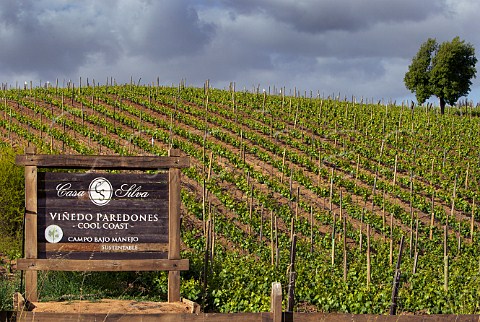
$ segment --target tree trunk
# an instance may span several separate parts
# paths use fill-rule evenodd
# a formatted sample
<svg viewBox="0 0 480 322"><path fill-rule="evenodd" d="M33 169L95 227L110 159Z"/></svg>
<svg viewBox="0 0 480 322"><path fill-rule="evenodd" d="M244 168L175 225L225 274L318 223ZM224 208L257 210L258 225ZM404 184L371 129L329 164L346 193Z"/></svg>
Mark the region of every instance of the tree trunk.
<svg viewBox="0 0 480 322"><path fill-rule="evenodd" d="M440 97L440 104L441 114L443 115L445 111L445 107L446 103L444 98L442 97Z"/></svg>

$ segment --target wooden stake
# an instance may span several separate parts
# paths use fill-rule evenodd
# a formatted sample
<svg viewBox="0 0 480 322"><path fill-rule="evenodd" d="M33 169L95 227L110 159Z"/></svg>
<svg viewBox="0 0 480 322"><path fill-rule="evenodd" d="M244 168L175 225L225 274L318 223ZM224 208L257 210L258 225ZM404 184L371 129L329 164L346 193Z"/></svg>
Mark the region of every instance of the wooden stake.
<svg viewBox="0 0 480 322"><path fill-rule="evenodd" d="M253 234L252 233L252 227L253 223L252 222L253 204L253 203L254 185L252 184L251 188L250 199L249 216L249 235Z"/></svg>
<svg viewBox="0 0 480 322"><path fill-rule="evenodd" d="M359 246L360 252L362 251L363 243L363 224L364 218L365 208L362 209L360 225L359 242Z"/></svg>
<svg viewBox="0 0 480 322"><path fill-rule="evenodd" d="M412 273L415 274L416 274L417 265L418 261L418 251L415 251L414 255L414 259Z"/></svg>
<svg viewBox="0 0 480 322"><path fill-rule="evenodd" d="M444 255L444 291L447 292L448 292L449 276L449 258L447 254L445 257Z"/></svg>
<svg viewBox="0 0 480 322"><path fill-rule="evenodd" d="M344 217L339 217L343 219L343 268L344 272L343 277L345 283L347 280L347 258L346 239L346 216L342 216Z"/></svg>
<svg viewBox="0 0 480 322"><path fill-rule="evenodd" d="M274 263L275 253L274 234L274 223L273 214L273 210L271 210L270 215L270 233L271 251L271 264L273 267Z"/></svg>
<svg viewBox="0 0 480 322"><path fill-rule="evenodd" d="M332 168L331 172L330 189L330 196L329 207L330 211L333 211L333 187L334 173L334 169Z"/></svg>
<svg viewBox="0 0 480 322"><path fill-rule="evenodd" d="M296 244L297 236L293 234L291 245L290 257L289 274L288 296L287 303L287 311L289 312L293 312L294 305L295 281L296 277L295 266L296 248Z"/></svg>
<svg viewBox="0 0 480 322"><path fill-rule="evenodd" d="M390 246L389 263L391 267L393 264L393 213L391 213L390 218Z"/></svg>
<svg viewBox="0 0 480 322"><path fill-rule="evenodd" d="M296 207L295 210L295 219L298 219L299 206L300 198L300 186L298 186L297 189Z"/></svg>
<svg viewBox="0 0 480 322"><path fill-rule="evenodd" d="M432 240L433 238L433 234L434 222L435 216L434 201L434 197L435 193L434 189L432 193L431 204L431 213L430 228L429 239Z"/></svg>
<svg viewBox="0 0 480 322"><path fill-rule="evenodd" d="M336 218L336 214L333 212L332 211L333 216L332 233L332 237L331 254L331 265L334 266L335 264L335 244L336 234L335 230Z"/></svg>
<svg viewBox="0 0 480 322"><path fill-rule="evenodd" d="M209 161L208 172L207 177L207 181L210 181L211 177L212 168L213 152L213 150L210 154Z"/></svg>
<svg viewBox="0 0 480 322"><path fill-rule="evenodd" d="M370 226L371 225L367 224L367 289L369 289L371 278L371 260L370 255L371 257L370 248Z"/></svg>
<svg viewBox="0 0 480 322"><path fill-rule="evenodd" d="M385 206L385 190L383 190L383 194L382 211L382 231L384 238L384 242L385 240L385 234L383 233L385 230L386 223Z"/></svg>
<svg viewBox="0 0 480 322"><path fill-rule="evenodd" d="M415 240L414 253L416 253L418 248L418 231L419 221L418 214L416 214L416 218L415 235Z"/></svg>
<svg viewBox="0 0 480 322"><path fill-rule="evenodd" d="M454 210L456 194L457 177L457 173L455 176L454 187L452 195L452 200L450 216L454 217ZM449 218L448 214L447 212L446 221L446 225L447 231L448 233Z"/></svg>
<svg viewBox="0 0 480 322"><path fill-rule="evenodd" d="M394 172L393 179L393 186L395 186L396 182L397 166L398 156L396 153L395 158Z"/></svg>
<svg viewBox="0 0 480 322"><path fill-rule="evenodd" d="M310 209L310 227L311 225L310 234L310 239L311 249L311 253L313 253L314 247L314 239L313 228L314 224L313 219L313 206L311 206Z"/></svg>
<svg viewBox="0 0 480 322"><path fill-rule="evenodd" d="M391 300L391 304L389 314L392 315L396 315L397 304L398 296L397 298L399 287L401 274L400 269L402 255L404 239L404 236L402 235L400 243L398 256L396 266L395 273L393 281L392 293Z"/></svg>
<svg viewBox="0 0 480 322"><path fill-rule="evenodd" d="M264 206L262 202L260 213L260 232L259 239L261 244L263 245L263 224L264 226L263 219L263 214Z"/></svg>
<svg viewBox="0 0 480 322"><path fill-rule="evenodd" d="M474 230L475 216L475 195L473 198L472 210L471 217L470 233L470 237L472 243L473 241Z"/></svg>
<svg viewBox="0 0 480 322"><path fill-rule="evenodd" d="M321 159L321 153L319 149L318 154L318 177L317 182L318 180L318 186L320 186L321 182L321 164L322 166Z"/></svg>
<svg viewBox="0 0 480 322"><path fill-rule="evenodd" d="M465 178L465 190L468 190L468 184L469 170L470 164L468 161L467 166Z"/></svg>
<svg viewBox="0 0 480 322"><path fill-rule="evenodd" d="M279 240L278 231L278 223L276 215L275 218L275 256L276 260L275 264L277 268L279 265L279 245L278 238Z"/></svg>
<svg viewBox="0 0 480 322"><path fill-rule="evenodd" d="M356 165L355 178L355 189L357 186L358 177L359 171L359 166L360 156L361 155L357 154L357 161Z"/></svg>
<svg viewBox="0 0 480 322"><path fill-rule="evenodd" d="M295 234L295 219L292 215L291 221L290 234L290 241L292 241Z"/></svg>
<svg viewBox="0 0 480 322"><path fill-rule="evenodd" d="M410 258L412 257L413 239L413 172L412 170L410 177L410 229L409 248L409 254Z"/></svg>

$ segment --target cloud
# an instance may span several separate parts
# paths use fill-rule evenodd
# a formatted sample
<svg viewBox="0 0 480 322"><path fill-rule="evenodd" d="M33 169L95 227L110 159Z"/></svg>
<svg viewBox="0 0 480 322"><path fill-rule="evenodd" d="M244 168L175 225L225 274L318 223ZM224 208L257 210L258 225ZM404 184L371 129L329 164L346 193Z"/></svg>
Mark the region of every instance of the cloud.
<svg viewBox="0 0 480 322"><path fill-rule="evenodd" d="M26 1L13 2L4 0L0 6L2 21L0 28L0 40L2 47L0 54L0 67L4 72L15 73L27 73L33 71L46 77L52 77L59 73L66 74L75 72L78 67L86 62L90 54L100 53L107 55L114 61L118 57L120 48L116 42L111 36L109 30L101 27L108 21L108 16L104 15L100 8L85 2L75 5L69 5L68 2Z"/></svg>
<svg viewBox="0 0 480 322"><path fill-rule="evenodd" d="M360 1L356 0L346 0L342 1L336 0L301 0L297 1L279 0L266 0L262 1L250 0L245 1L223 0L223 4L238 14L251 14L255 12L261 12L267 16L271 16L279 21L290 25L298 31L310 33L317 33L335 30L354 31L367 28L378 23L403 22L416 21L424 19L433 13L445 10L445 0L426 0L422 1L412 0L395 1L373 0Z"/></svg>
<svg viewBox="0 0 480 322"><path fill-rule="evenodd" d="M3 45L0 54L0 67L4 73L27 73L33 71L44 78L54 78L60 75L75 74L81 66L91 62L93 58L113 67L120 57L137 55L153 61L167 59L180 56L190 56L201 50L210 39L214 32L213 26L200 22L193 7L186 1L99 1L89 0L78 2L39 0L14 1L2 0L0 8L0 41Z"/></svg>
<svg viewBox="0 0 480 322"><path fill-rule="evenodd" d="M245 88L274 86L309 91L384 98L413 97L404 87L403 78L411 59L425 40L431 36L441 42L457 36L478 47L480 43L480 22L475 15L480 9L480 2L473 0L363 0L241 0L101 0L70 1L66 0L0 0L0 76L2 81L15 82L62 79L95 78L97 82L113 76L119 83L130 82L130 77L148 84L159 77L162 82L174 84L185 78L188 84L200 87L207 78L213 86L226 87L231 82L237 82L237 88ZM474 80L472 94L480 98L479 81Z"/></svg>
<svg viewBox="0 0 480 322"><path fill-rule="evenodd" d="M192 1L123 1L117 13L116 20L116 27L121 35L122 44L128 54L142 56L152 60L169 59L181 56L191 56L196 54L209 43L215 32L214 25L200 20Z"/></svg>

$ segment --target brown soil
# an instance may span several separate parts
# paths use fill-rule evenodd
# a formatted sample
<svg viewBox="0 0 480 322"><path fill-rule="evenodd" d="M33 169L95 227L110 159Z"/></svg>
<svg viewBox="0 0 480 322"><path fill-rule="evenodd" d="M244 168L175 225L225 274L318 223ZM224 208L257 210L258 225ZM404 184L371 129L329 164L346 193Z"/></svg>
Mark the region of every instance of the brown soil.
<svg viewBox="0 0 480 322"><path fill-rule="evenodd" d="M73 313L80 313L119 314L144 314L167 313L193 313L192 307L188 303L180 302L166 303L168 302L152 302L144 301L122 300L104 299L97 301L79 301L57 302L39 302L31 303L34 305L33 312Z"/></svg>

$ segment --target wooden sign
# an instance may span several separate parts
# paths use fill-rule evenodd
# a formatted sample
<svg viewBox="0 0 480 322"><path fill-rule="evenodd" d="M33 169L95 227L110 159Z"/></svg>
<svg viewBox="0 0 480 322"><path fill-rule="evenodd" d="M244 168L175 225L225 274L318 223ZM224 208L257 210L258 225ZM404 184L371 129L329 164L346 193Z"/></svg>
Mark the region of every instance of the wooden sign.
<svg viewBox="0 0 480 322"><path fill-rule="evenodd" d="M39 248L39 258L111 259L160 258L167 258L168 236L168 172L157 173L152 175L148 174L73 173L39 172L38 177L37 233Z"/></svg>
<svg viewBox="0 0 480 322"><path fill-rule="evenodd" d="M86 271L147 271L164 270L169 271L168 290L168 302L180 301L180 270L188 270L189 264L188 260L180 258L180 169L189 166L189 158L179 156L179 150L170 150L168 157L37 155L34 147L28 147L25 155L16 156L16 164L25 166L25 258L17 260L18 268L25 271L25 298L32 302L38 301L37 270ZM90 169L88 173L48 172L37 172L38 168L49 169ZM157 170L154 174L140 173L113 173L100 170Z"/></svg>

